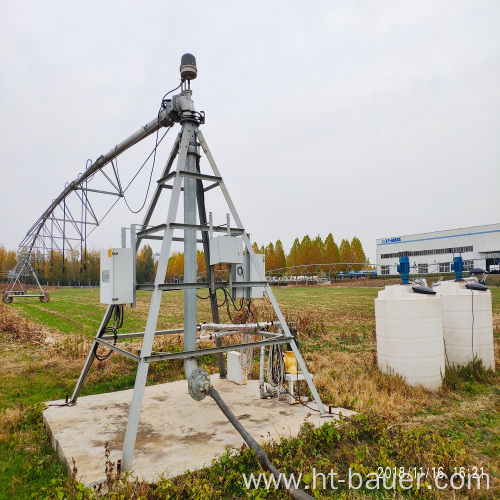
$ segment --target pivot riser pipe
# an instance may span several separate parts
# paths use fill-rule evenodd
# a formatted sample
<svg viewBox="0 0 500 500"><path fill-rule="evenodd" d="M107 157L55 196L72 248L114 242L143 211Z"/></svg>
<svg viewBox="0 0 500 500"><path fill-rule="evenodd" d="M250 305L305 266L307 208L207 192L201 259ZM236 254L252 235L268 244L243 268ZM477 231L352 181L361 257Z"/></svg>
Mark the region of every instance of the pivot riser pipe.
<svg viewBox="0 0 500 500"><path fill-rule="evenodd" d="M195 350L197 347L197 302L196 289L184 289L184 351ZM185 282L193 283L197 281L197 243L196 230L192 229L184 229L184 278ZM197 190L197 183L196 178L184 177L184 224L196 225L196 220L197 202L196 198ZM186 163L186 171L196 174L196 166L199 155L196 143L196 137L194 129L191 134ZM197 362L195 358L188 358L183 361L187 379L197 367Z"/></svg>
<svg viewBox="0 0 500 500"><path fill-rule="evenodd" d="M236 417L227 406L217 391L211 386L207 388L207 393L212 397L229 421L242 437L249 447L251 449L255 451L255 455L262 467L270 471L279 483L279 486L286 489L294 500L314 500L313 497L300 490L296 489L292 487L288 488L283 484L282 475L269 459L264 450L250 434L249 434Z"/></svg>

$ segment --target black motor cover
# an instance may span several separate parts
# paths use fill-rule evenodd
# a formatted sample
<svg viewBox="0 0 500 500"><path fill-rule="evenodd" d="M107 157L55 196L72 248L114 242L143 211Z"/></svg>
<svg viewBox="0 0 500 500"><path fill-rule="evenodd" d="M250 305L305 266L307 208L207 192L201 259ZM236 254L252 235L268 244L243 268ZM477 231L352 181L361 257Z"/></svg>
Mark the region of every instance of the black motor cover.
<svg viewBox="0 0 500 500"><path fill-rule="evenodd" d="M419 285L411 286L414 293L426 294L435 295L436 293L436 291L429 287L427 287Z"/></svg>

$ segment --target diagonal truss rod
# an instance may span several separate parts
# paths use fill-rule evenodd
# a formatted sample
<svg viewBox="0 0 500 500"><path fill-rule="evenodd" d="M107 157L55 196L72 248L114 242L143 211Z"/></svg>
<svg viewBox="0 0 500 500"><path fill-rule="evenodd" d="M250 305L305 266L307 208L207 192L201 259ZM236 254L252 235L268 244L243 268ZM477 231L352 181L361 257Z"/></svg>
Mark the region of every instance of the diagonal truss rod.
<svg viewBox="0 0 500 500"><path fill-rule="evenodd" d="M146 124L133 134L110 150L109 152L101 156L87 168L85 172L67 186L57 198L52 203L32 227L28 233L31 237L31 241L26 241L28 248L28 253L32 250L36 239L45 223L54 211L64 200L70 193L80 188L83 190L82 184L97 172L101 171L104 167L118 156L131 147L155 132L160 128L166 126L171 126L173 123L169 117L169 108L167 107L159 112L157 117Z"/></svg>
<svg viewBox="0 0 500 500"><path fill-rule="evenodd" d="M36 251L49 254L54 250L60 252L62 246L62 252L74 250L77 246L75 242L83 243L91 232L87 233L87 225L97 227L100 223L88 197L88 192L104 195L113 195L121 199L124 195L117 169L113 163L114 159L131 147L156 132L163 127L171 127L174 123L170 116L172 108L170 101L165 101L163 107L155 118L142 127L126 139L118 144L107 153L98 157L88 168L73 181L67 184L60 194L50 205L29 230L19 245L17 254L17 264L9 274L10 278L7 290L13 289L18 278L26 269L26 262L34 260ZM115 191L94 189L87 186L89 182L99 171ZM68 198L74 192L82 209L80 219L74 216L67 202ZM102 169L111 163L113 174L109 175ZM32 267L31 268L36 281L39 282ZM68 228L74 236L68 236ZM61 247L58 242L62 242Z"/></svg>

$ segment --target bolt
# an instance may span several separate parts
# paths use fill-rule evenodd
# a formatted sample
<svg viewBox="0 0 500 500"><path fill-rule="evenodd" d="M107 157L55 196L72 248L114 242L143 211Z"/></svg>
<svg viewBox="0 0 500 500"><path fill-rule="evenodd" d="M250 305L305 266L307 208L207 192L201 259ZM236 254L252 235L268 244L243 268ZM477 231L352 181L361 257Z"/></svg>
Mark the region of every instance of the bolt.
<svg viewBox="0 0 500 500"><path fill-rule="evenodd" d="M117 462L117 474L120 475L121 473L122 462L120 458Z"/></svg>
<svg viewBox="0 0 500 500"><path fill-rule="evenodd" d="M69 392L66 393L65 402L67 405L69 397Z"/></svg>

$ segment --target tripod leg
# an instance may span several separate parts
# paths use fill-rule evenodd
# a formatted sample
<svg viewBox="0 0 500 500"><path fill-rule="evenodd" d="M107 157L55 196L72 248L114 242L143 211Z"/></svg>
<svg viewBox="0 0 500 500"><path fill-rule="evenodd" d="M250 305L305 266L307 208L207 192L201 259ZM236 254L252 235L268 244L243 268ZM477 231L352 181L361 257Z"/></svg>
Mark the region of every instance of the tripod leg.
<svg viewBox="0 0 500 500"><path fill-rule="evenodd" d="M207 225L207 219L204 194L202 181L198 179L197 182L197 196L199 219L201 225ZM209 249L209 239L207 231L202 231L202 235L203 247L205 258L208 282L210 282L211 278L211 271ZM217 324L220 323L216 293L212 293L212 291L209 287L210 295L210 300L213 322ZM217 353L220 378L226 378L226 371L224 355L223 353ZM216 347L222 347L222 339L216 338ZM199 164L198 162L197 167L198 172L200 172Z"/></svg>
<svg viewBox="0 0 500 500"><path fill-rule="evenodd" d="M291 342L292 349L296 357L297 361L315 401L321 414L326 415L327 413L311 378L308 372L304 361L299 351L294 342ZM286 336L292 338L291 334L281 311L269 284L266 284L266 291L276 314ZM242 237L252 262L257 271L260 281L266 282L265 273L261 269L258 261L249 239L247 235L243 232ZM222 180L219 185L224 197L238 228L243 229L244 227L234 205L227 189ZM203 149L215 175L221 177L220 173L201 131L197 128L197 134Z"/></svg>
<svg viewBox="0 0 500 500"><path fill-rule="evenodd" d="M96 351L99 344L94 340L86 361L74 390L73 394L69 403L72 405L76 404L78 397L86 377L94 360ZM102 321L95 338L100 338L104 334L105 326L109 323L113 309L113 305L109 305L106 311Z"/></svg>
<svg viewBox="0 0 500 500"><path fill-rule="evenodd" d="M143 359L151 355L162 296L160 285L164 282L173 238L173 229L169 225L176 220L181 191L182 179L180 173L187 161L187 152L191 135L192 125L187 123L183 125L181 145L166 222L155 279L155 285L152 295L145 331L132 399L122 452L122 470L130 470L136 441L141 410L146 384L149 364Z"/></svg>

